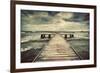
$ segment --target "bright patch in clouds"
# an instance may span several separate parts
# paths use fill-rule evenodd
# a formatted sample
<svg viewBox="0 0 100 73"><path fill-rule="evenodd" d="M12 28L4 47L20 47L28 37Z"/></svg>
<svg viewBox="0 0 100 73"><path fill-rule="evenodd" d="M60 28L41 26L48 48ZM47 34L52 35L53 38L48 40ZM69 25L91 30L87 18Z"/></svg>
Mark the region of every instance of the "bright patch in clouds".
<svg viewBox="0 0 100 73"><path fill-rule="evenodd" d="M89 14L87 13L82 13L66 12L62 12L46 11L41 11L25 10L21 10L21 30L24 31L62 31L77 30L88 30L89 24Z"/></svg>

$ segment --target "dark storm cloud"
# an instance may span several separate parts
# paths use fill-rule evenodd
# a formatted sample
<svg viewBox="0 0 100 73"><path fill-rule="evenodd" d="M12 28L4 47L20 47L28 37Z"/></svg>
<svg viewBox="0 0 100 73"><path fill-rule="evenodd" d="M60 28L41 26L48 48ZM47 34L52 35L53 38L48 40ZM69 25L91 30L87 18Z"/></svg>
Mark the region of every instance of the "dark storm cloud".
<svg viewBox="0 0 100 73"><path fill-rule="evenodd" d="M21 10L21 15L22 19L21 17L22 23L23 24L27 23L25 24L47 24L51 23L52 20L54 15L57 13L55 12L43 11L39 11L25 10ZM24 23L22 22L26 22Z"/></svg>
<svg viewBox="0 0 100 73"><path fill-rule="evenodd" d="M74 15L73 19L75 20L76 19L78 21L89 21L89 13L74 13Z"/></svg>
<svg viewBox="0 0 100 73"><path fill-rule="evenodd" d="M73 18L69 19L63 19L66 21L73 21L78 22L89 21L89 14L87 13L72 13L74 14Z"/></svg>
<svg viewBox="0 0 100 73"><path fill-rule="evenodd" d="M22 29L20 30L30 30L31 27L31 30L36 30L32 28L34 24L35 25L49 25L46 27L52 27L50 26L55 27L53 28L52 29L58 28L55 26L58 25L62 26L61 27L61 28L62 30L64 27L65 31L67 27L67 30L69 26L72 27L72 25L76 25L78 24L82 25L83 24L87 24L84 26L88 27L89 23L89 14L87 13L80 13L68 12L64 12L50 11L44 11L30 10L21 10L21 25ZM44 28L42 26L39 28ZM60 29L60 26L59 28L57 29ZM69 25L70 23L71 25ZM51 28L50 29L51 30Z"/></svg>
<svg viewBox="0 0 100 73"><path fill-rule="evenodd" d="M87 13L70 13L72 12L68 13L66 12L62 12L48 11L40 11L26 10L21 10L21 15L22 19L21 17L22 21L22 24L26 24L24 23L29 24L48 24L52 23L53 19L55 20L56 19L57 21L57 18L60 18L66 22L67 21L73 21L78 22L89 21L89 14ZM72 14L73 14L73 16L69 16Z"/></svg>

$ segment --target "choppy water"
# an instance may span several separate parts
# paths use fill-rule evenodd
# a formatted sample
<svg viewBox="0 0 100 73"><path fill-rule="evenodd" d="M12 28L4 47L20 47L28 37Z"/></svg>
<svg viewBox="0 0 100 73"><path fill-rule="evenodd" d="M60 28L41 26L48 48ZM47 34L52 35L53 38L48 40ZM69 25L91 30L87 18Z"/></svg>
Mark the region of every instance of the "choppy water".
<svg viewBox="0 0 100 73"><path fill-rule="evenodd" d="M48 44L48 39L47 41L45 40L41 40L40 35L39 33L30 33L23 35L21 38L21 51L25 51L33 49L38 49L36 50L41 49L44 47L44 46ZM75 40L71 39L73 40L68 40L69 44L76 50L83 59L89 59L89 39L77 39ZM81 38L87 37L89 35L87 34L81 34ZM80 37L78 36L80 34L76 35L79 37L76 38Z"/></svg>

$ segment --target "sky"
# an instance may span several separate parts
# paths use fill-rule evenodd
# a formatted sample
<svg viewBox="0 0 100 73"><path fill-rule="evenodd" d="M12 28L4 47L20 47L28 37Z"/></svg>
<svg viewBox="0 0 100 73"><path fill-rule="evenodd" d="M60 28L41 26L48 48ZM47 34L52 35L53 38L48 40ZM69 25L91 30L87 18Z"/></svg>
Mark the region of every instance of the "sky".
<svg viewBox="0 0 100 73"><path fill-rule="evenodd" d="M21 10L21 31L68 31L73 30L71 31L78 30L89 30L89 14L87 13L82 13L68 12L64 12L48 11L44 11L28 10Z"/></svg>

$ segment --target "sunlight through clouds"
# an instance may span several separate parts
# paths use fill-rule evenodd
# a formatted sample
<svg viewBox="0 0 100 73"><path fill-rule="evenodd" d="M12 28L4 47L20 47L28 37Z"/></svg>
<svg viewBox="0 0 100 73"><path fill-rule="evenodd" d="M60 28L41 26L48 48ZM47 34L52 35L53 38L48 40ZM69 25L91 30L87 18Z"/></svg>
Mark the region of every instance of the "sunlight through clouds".
<svg viewBox="0 0 100 73"><path fill-rule="evenodd" d="M45 11L39 11L25 10L21 10L21 30L24 31L61 31L76 30L88 30L89 22L89 17L88 19L89 15L86 13L82 13L66 12L61 12Z"/></svg>

